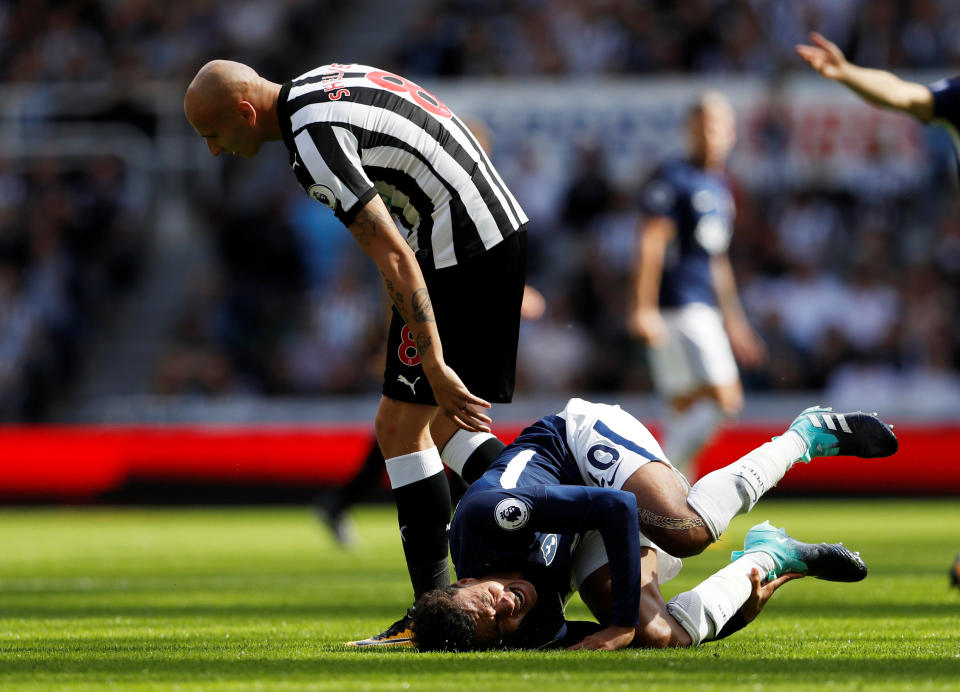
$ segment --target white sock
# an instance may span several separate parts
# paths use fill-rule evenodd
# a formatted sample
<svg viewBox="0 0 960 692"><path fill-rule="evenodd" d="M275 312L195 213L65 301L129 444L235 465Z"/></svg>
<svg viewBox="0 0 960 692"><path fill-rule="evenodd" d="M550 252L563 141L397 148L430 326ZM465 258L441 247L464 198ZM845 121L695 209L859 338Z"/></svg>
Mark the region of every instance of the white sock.
<svg viewBox="0 0 960 692"><path fill-rule="evenodd" d="M386 468L390 481L392 490L423 480L443 471L443 465L436 447L435 446L428 449L386 459Z"/></svg>
<svg viewBox="0 0 960 692"><path fill-rule="evenodd" d="M714 400L704 399L696 402L680 413L672 409L667 417L664 432L664 451L669 461L683 473L687 474L693 461L706 443L725 419L725 415Z"/></svg>
<svg viewBox="0 0 960 692"><path fill-rule="evenodd" d="M459 428L447 442L440 455L443 463L452 470L462 477L464 465L476 449L488 440L494 438L494 434L483 432L470 432Z"/></svg>
<svg viewBox="0 0 960 692"><path fill-rule="evenodd" d="M733 517L749 511L764 493L776 485L785 474L806 452L807 444L797 432L789 430L784 434L770 441L733 463L706 475L694 484L687 497L687 502L705 521L714 541L725 531Z"/></svg>
<svg viewBox="0 0 960 692"><path fill-rule="evenodd" d="M751 595L752 588L750 577L752 569L757 568L763 576L776 568L773 558L765 552L755 552L743 556L712 575L691 590L677 595L667 603L667 610L689 634L694 645L713 639L726 623L744 604Z"/></svg>

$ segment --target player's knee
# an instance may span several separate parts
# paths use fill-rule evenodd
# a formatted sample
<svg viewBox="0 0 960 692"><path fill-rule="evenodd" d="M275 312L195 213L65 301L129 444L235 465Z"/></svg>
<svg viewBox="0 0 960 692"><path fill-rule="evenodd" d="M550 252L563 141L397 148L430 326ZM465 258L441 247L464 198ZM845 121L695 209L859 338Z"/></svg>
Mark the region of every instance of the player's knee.
<svg viewBox="0 0 960 692"><path fill-rule="evenodd" d="M665 530L655 539L658 546L673 556L681 558L699 555L709 546L712 540L708 530L704 527L693 527L681 531Z"/></svg>
<svg viewBox="0 0 960 692"><path fill-rule="evenodd" d="M688 542L687 547L688 551L686 555L687 557L701 554L713 543L712 537L706 527L701 527L691 531L687 538Z"/></svg>
<svg viewBox="0 0 960 692"><path fill-rule="evenodd" d="M375 432L378 442L382 449L397 438L400 428L398 417L391 414L388 407L381 405L378 409L375 418Z"/></svg>
<svg viewBox="0 0 960 692"><path fill-rule="evenodd" d="M384 397L379 406L374 421L377 440L386 458L426 448L433 445L428 425L433 411L424 407L407 404Z"/></svg>

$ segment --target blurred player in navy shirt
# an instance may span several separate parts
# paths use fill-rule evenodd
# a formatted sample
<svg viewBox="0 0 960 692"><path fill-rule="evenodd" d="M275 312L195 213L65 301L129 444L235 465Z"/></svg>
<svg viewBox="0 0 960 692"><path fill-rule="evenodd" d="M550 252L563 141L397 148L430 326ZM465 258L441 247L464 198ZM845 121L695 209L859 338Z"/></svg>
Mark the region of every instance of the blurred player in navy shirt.
<svg viewBox="0 0 960 692"><path fill-rule="evenodd" d="M527 649L558 644L591 649L616 649L625 646L690 646L725 636L750 621L777 587L799 573L837 581L859 581L867 572L860 558L839 545L800 543L766 523L752 528L735 560L699 585L665 603L658 586L680 572L680 557L698 554L725 531L734 516L747 512L797 462L838 454L872 457L892 454L898 445L890 428L874 416L861 413L838 414L816 406L801 413L787 431L733 463L700 479L692 488L670 462L645 426L621 408L574 398L563 410L529 425L468 490L455 512L450 532L451 556L460 579L455 585L423 594L413 609L414 637L420 649L469 649L500 645ZM599 623L568 623L564 617L565 602L576 589Z"/></svg>
<svg viewBox="0 0 960 692"><path fill-rule="evenodd" d="M669 161L658 167L641 190L644 214L628 324L631 334L647 344L654 386L670 405L664 432L664 446L673 464L687 474L693 460L720 424L739 413L744 401L736 360L748 366L761 363L766 350L746 320L739 300L728 251L734 227L735 208L725 170L726 161L736 139L733 108L719 92L708 92L701 95L688 114L687 129L690 149L688 157Z"/></svg>

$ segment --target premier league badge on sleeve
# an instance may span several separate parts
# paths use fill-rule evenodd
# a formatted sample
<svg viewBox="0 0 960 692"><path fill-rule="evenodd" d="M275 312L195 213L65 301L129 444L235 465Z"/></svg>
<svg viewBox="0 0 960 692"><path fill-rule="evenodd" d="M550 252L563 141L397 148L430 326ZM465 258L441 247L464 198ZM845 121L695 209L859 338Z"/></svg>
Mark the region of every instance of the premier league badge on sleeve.
<svg viewBox="0 0 960 692"><path fill-rule="evenodd" d="M519 499L513 498L507 498L499 502L494 509L495 521L502 528L508 531L516 530L523 527L529 521L529 509L527 505Z"/></svg>
<svg viewBox="0 0 960 692"><path fill-rule="evenodd" d="M308 190L309 195L322 204L323 204L331 209L335 209L336 205L335 197L332 190L328 187L321 184L313 184Z"/></svg>

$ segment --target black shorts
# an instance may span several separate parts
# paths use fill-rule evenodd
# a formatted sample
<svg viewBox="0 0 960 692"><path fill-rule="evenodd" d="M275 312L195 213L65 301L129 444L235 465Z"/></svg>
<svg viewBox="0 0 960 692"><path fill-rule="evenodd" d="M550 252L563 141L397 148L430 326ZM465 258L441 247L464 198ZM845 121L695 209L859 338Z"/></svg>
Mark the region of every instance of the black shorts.
<svg viewBox="0 0 960 692"><path fill-rule="evenodd" d="M488 251L455 266L439 270L421 265L432 304L443 351L444 362L456 372L471 393L493 403L509 403L513 397L521 305L526 275L527 233L522 229L512 234ZM419 404L436 405L432 390L424 374L418 352L399 313L393 307L387 347L383 394L392 399Z"/></svg>

